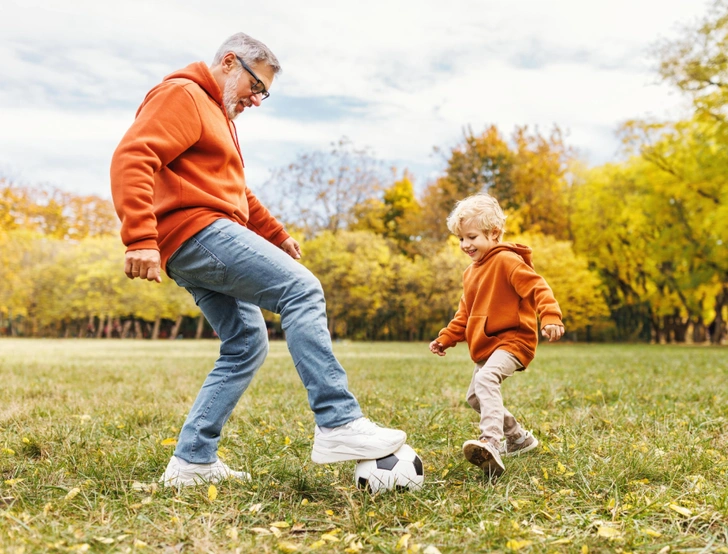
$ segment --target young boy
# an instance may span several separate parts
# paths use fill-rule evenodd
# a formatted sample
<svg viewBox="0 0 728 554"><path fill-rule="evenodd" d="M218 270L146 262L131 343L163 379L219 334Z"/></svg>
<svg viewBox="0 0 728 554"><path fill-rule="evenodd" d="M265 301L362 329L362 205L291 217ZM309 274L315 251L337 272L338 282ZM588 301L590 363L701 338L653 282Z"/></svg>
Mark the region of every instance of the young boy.
<svg viewBox="0 0 728 554"><path fill-rule="evenodd" d="M560 308L545 280L535 272L531 260L531 248L522 245L502 242L506 217L495 199L487 194L477 194L458 202L447 220L448 229L460 239L460 248L473 260L463 273L463 293L456 315L430 344L430 351L444 357L446 349L466 340L471 358L476 364L466 400L481 415L479 440L467 440L463 446L463 453L467 460L480 467L492 478L506 470L500 455L511 456L530 451L538 446L538 442L531 432L524 430L503 404L500 388L502 381L527 367L534 357L538 339L537 314L541 321L541 333L551 341L559 340L564 334ZM501 447L501 440L505 435L506 443Z"/></svg>

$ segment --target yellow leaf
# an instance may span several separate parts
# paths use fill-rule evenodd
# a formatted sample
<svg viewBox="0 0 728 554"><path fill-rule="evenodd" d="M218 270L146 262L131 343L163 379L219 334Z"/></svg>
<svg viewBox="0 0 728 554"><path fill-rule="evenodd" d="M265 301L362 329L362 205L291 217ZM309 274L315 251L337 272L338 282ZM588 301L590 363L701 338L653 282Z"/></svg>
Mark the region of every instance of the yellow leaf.
<svg viewBox="0 0 728 554"><path fill-rule="evenodd" d="M24 481L24 478L16 478L7 480L4 481L5 485L12 486L16 484Z"/></svg>
<svg viewBox="0 0 728 554"><path fill-rule="evenodd" d="M615 538L621 535L619 530L612 527L606 526L599 526L597 534L601 537L611 539Z"/></svg>
<svg viewBox="0 0 728 554"><path fill-rule="evenodd" d="M271 526L277 528L281 529L290 527L289 523L283 521L272 522Z"/></svg>
<svg viewBox="0 0 728 554"><path fill-rule="evenodd" d="M662 534L660 532L647 528L645 530L644 528L644 533L652 537L660 537Z"/></svg>
<svg viewBox="0 0 728 554"><path fill-rule="evenodd" d="M331 542L339 542L340 539L335 536L334 534L330 533L325 533L321 535L321 539Z"/></svg>
<svg viewBox="0 0 728 554"><path fill-rule="evenodd" d="M239 535L238 532L237 528L233 527L232 527L226 531L226 536L230 538L231 540L236 541L237 541Z"/></svg>
<svg viewBox="0 0 728 554"><path fill-rule="evenodd" d="M94 540L100 543L105 544L112 544L115 542L113 538L105 537L94 537Z"/></svg>
<svg viewBox="0 0 728 554"><path fill-rule="evenodd" d="M411 536L410 534L403 534L398 541L395 548L397 550L407 550L409 542L409 540Z"/></svg>
<svg viewBox="0 0 728 554"><path fill-rule="evenodd" d="M174 446L178 443L177 442L176 438L167 438L163 440L159 443L163 446Z"/></svg>
<svg viewBox="0 0 728 554"><path fill-rule="evenodd" d="M520 549L531 545L533 541L512 539L506 543L506 547L514 551L520 550Z"/></svg>
<svg viewBox="0 0 728 554"><path fill-rule="evenodd" d="M676 504L669 504L669 508L678 513L686 517L688 517L692 516L692 511L687 508L681 506Z"/></svg>
<svg viewBox="0 0 728 554"><path fill-rule="evenodd" d="M284 444L287 445L288 445L292 442L291 441L290 437L286 436L284 440Z"/></svg>
<svg viewBox="0 0 728 554"><path fill-rule="evenodd" d="M65 500L70 500L72 499L80 493L80 488L78 487L73 487L67 494L65 498Z"/></svg>
<svg viewBox="0 0 728 554"><path fill-rule="evenodd" d="M323 540L318 540L309 545L308 549L312 551L317 549L326 544L327 543Z"/></svg>
<svg viewBox="0 0 728 554"><path fill-rule="evenodd" d="M588 546L587 545L583 545L581 548L581 554L588 554L589 550Z"/></svg>
<svg viewBox="0 0 728 554"><path fill-rule="evenodd" d="M218 495L218 491L215 485L210 485L208 489L208 498L211 502L216 500L216 499Z"/></svg>
<svg viewBox="0 0 728 554"><path fill-rule="evenodd" d="M561 538L563 539L558 539L554 541L553 541L549 544L569 544L572 542L571 539L565 538Z"/></svg>
<svg viewBox="0 0 728 554"><path fill-rule="evenodd" d="M143 548L147 547L147 543L146 543L143 541L136 539L133 544L135 548Z"/></svg>
<svg viewBox="0 0 728 554"><path fill-rule="evenodd" d="M270 535L271 533L272 532L267 529L258 527L254 527L250 529L250 531L256 534L263 535Z"/></svg>
<svg viewBox="0 0 728 554"><path fill-rule="evenodd" d="M23 437L22 440L23 443L26 444L30 444L30 440L26 437Z"/></svg>
<svg viewBox="0 0 728 554"><path fill-rule="evenodd" d="M449 470L448 469L444 469L441 475L442 479L443 478L449 473Z"/></svg>
<svg viewBox="0 0 728 554"><path fill-rule="evenodd" d="M289 554L294 552L298 550L299 546L297 544L287 541L282 541L277 544L279 550L285 553Z"/></svg>
<svg viewBox="0 0 728 554"><path fill-rule="evenodd" d="M308 505L309 504L309 500L305 498L301 501L301 505L304 506Z"/></svg>
<svg viewBox="0 0 728 554"><path fill-rule="evenodd" d="M548 480L549 476L548 472L546 468L542 467L542 471L544 480Z"/></svg>
<svg viewBox="0 0 728 554"><path fill-rule="evenodd" d="M325 511L326 514L330 516L333 516L334 514L333 510L328 509L328 510Z"/></svg>
<svg viewBox="0 0 728 554"><path fill-rule="evenodd" d="M15 455L15 451L9 448L3 448L2 451L5 454L11 455Z"/></svg>
<svg viewBox="0 0 728 554"><path fill-rule="evenodd" d="M564 474L566 471L566 467L560 462L558 462L557 466L559 474Z"/></svg>

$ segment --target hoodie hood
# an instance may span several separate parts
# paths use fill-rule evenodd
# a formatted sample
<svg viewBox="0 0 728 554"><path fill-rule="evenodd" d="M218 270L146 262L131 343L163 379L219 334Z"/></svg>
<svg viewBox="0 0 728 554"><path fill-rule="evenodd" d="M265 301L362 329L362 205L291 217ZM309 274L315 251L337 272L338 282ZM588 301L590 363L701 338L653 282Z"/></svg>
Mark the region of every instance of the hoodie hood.
<svg viewBox="0 0 728 554"><path fill-rule="evenodd" d="M505 243L500 243L494 247L480 260L473 265L482 265L499 253L505 251L510 251L519 255L529 267L533 268L532 255L532 249L527 246L515 243L503 242Z"/></svg>
<svg viewBox="0 0 728 554"><path fill-rule="evenodd" d="M186 79L194 82L200 86L218 105L222 106L222 92L215 79L207 66L204 62L195 62L178 71L173 72L165 77L163 81L168 81L174 79Z"/></svg>

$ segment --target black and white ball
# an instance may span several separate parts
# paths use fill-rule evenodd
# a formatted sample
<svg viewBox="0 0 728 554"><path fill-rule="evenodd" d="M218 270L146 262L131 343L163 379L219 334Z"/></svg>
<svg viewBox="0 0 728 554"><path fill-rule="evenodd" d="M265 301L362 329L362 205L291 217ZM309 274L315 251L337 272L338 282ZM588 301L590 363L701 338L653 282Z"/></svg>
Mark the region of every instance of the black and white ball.
<svg viewBox="0 0 728 554"><path fill-rule="evenodd" d="M359 488L363 488L375 493L381 490L389 490L393 489L404 490L418 490L422 488L424 483L424 472L422 460L410 446L405 444L391 455L375 460L364 460L357 463L354 476L355 482Z"/></svg>

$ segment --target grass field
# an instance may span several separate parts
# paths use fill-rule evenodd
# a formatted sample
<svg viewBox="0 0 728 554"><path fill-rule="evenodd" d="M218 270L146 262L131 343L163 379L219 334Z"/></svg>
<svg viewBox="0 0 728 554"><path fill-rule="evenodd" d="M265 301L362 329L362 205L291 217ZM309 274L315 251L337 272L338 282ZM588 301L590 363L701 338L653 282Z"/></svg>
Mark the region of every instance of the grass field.
<svg viewBox="0 0 728 554"><path fill-rule="evenodd" d="M426 488L419 492L393 492L372 496L353 487L354 462L321 467L309 461L314 421L284 343L273 343L269 358L224 429L220 455L230 466L251 471L253 483L226 481L212 488L202 485L178 492L155 485L173 450L174 440L203 378L217 355L216 341L25 340L0 339L0 552L393 552L728 552L728 349L632 345L543 345L531 367L503 384L505 403L542 442L538 450L507 462L507 472L494 484L487 483L480 470L464 461L459 450L463 441L477 436L477 416L463 400L472 370L465 347L459 346L442 359L430 354L425 343L340 343L334 348L367 415L379 423L403 428L425 462Z"/></svg>

